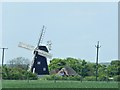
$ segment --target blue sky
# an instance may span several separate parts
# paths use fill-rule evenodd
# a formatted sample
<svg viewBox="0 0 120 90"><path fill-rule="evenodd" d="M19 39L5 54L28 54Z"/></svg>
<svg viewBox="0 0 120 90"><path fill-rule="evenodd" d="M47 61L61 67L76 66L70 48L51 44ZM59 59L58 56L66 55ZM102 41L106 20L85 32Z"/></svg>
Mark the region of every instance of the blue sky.
<svg viewBox="0 0 120 90"><path fill-rule="evenodd" d="M41 2L37 3L3 3L2 12L2 31L2 46L10 48L6 51L5 61L21 56L30 59L33 57L32 52L23 49L18 47L18 44L20 41L36 46L41 29L43 25L45 25L47 29L44 37L43 44L47 44L45 43L49 40L51 40L53 44L51 53L53 54L53 57L60 58L72 57L77 58L84 59L91 62L94 62L96 58L96 50L95 46L97 43L97 41L100 41L101 46L99 56L99 62L110 62L110 61L118 58L118 9L117 2L111 3L104 3L106 2L101 3L89 2L91 3L85 2L87 3L80 2L79 4L78 2L74 3L73 2L69 3L64 3L66 2L60 3L44 3Z"/></svg>

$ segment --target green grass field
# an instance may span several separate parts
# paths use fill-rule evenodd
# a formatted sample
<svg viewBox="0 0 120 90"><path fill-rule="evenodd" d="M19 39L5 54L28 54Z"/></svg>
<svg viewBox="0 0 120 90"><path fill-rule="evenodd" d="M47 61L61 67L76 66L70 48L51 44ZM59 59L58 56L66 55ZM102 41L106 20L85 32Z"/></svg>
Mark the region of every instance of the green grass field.
<svg viewBox="0 0 120 90"><path fill-rule="evenodd" d="M0 90L2 89L2 83L0 79Z"/></svg>
<svg viewBox="0 0 120 90"><path fill-rule="evenodd" d="M28 81L26 80L27 81L23 80L3 80L2 85L3 88L118 88L118 82L112 82L114 81L110 82L106 83L108 82L97 81L99 82L93 81L83 81L82 83L79 81L55 81L57 82L52 81L48 81L34 80L30 80L28 84Z"/></svg>

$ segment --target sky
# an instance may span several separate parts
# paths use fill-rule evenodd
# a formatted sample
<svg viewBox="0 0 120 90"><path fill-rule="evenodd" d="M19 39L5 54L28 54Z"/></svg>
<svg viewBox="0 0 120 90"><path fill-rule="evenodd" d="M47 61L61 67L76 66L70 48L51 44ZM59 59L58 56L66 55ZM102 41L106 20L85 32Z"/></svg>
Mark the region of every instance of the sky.
<svg viewBox="0 0 120 90"><path fill-rule="evenodd" d="M2 7L0 7L2 14L2 23L0 23L2 27L2 31L0 34L2 33L2 43L1 47L8 47L8 50L5 51L5 63L10 60L17 57L24 57L30 59L31 61L33 56L32 52L22 48L19 48L18 45L19 42L24 42L34 46L36 46L38 41L39 35L44 24L46 28L46 32L43 41L43 45L45 45L48 40L52 40L52 50L49 52L53 54L53 58L64 58L71 57L75 58L84 59L87 61L91 62L95 62L96 58L96 50L95 46L97 43L97 41L100 41L101 49L100 47L99 56L99 62L111 62L109 61L118 59L118 3L116 2L84 2L63 2L59 3L51 2L44 2L46 3L41 2L37 3L33 2L15 3L9 2L8 4L7 2L2 4Z"/></svg>

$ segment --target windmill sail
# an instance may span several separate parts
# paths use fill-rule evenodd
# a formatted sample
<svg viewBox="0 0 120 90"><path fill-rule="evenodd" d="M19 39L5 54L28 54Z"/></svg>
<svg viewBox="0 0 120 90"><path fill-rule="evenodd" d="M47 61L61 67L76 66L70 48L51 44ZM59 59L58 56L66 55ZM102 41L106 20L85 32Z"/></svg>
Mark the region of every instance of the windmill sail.
<svg viewBox="0 0 120 90"><path fill-rule="evenodd" d="M51 59L52 58L52 54L46 52L42 50L35 50L38 51L39 56L40 55Z"/></svg>
<svg viewBox="0 0 120 90"><path fill-rule="evenodd" d="M42 43L43 37L45 33L45 29L44 24L39 38L39 40L37 46L37 47Z"/></svg>
<svg viewBox="0 0 120 90"><path fill-rule="evenodd" d="M52 48L52 42L51 41L47 41L47 45L49 50L53 49Z"/></svg>
<svg viewBox="0 0 120 90"><path fill-rule="evenodd" d="M28 44L22 43L24 42L19 42L18 47L20 47L33 51L34 50L34 46L32 46Z"/></svg>

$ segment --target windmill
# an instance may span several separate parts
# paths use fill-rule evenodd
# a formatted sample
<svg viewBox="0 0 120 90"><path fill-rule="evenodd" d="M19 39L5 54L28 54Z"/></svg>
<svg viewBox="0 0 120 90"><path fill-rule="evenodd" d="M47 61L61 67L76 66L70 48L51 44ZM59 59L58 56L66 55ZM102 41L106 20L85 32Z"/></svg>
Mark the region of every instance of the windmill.
<svg viewBox="0 0 120 90"><path fill-rule="evenodd" d="M32 72L37 74L38 75L48 75L49 73L47 62L47 58L52 58L52 56L49 52L52 42L51 44L50 42L46 45L48 45L48 49L47 46L41 45L43 38L43 37L45 33L45 27L43 26L39 39L36 47L32 46L28 44L26 44L22 42L21 41L18 45L18 47L21 47L27 49L31 51L33 51L34 57L30 66L29 65L30 68L28 69Z"/></svg>

